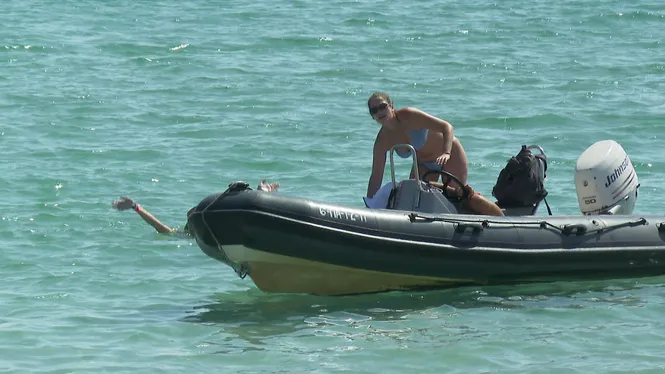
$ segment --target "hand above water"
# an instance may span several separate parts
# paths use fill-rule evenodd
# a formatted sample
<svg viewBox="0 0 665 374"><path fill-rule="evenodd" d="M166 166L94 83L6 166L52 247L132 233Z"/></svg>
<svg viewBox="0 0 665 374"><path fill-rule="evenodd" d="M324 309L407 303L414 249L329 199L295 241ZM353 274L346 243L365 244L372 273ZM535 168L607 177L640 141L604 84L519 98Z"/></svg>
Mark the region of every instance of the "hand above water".
<svg viewBox="0 0 665 374"><path fill-rule="evenodd" d="M257 188L257 190L268 192L275 192L277 191L279 187L279 183L268 183L264 178L259 184Z"/></svg>
<svg viewBox="0 0 665 374"><path fill-rule="evenodd" d="M124 210L131 209L135 206L136 206L136 202L132 199L126 196L122 196L119 200L115 200L112 204L115 209L122 211Z"/></svg>

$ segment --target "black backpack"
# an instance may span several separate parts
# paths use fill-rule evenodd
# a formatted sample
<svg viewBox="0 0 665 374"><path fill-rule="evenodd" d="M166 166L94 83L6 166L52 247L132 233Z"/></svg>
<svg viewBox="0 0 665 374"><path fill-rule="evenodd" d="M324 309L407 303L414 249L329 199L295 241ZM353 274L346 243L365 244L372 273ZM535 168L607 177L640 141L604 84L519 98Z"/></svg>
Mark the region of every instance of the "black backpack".
<svg viewBox="0 0 665 374"><path fill-rule="evenodd" d="M547 170L547 157L543 154L538 154L534 155L524 144L519 153L508 161L506 167L501 170L496 183L492 191L492 195L497 198L498 205L502 207L531 206L543 200L548 194L544 186L544 177ZM543 160L542 164L544 168L541 178L541 164L538 159Z"/></svg>

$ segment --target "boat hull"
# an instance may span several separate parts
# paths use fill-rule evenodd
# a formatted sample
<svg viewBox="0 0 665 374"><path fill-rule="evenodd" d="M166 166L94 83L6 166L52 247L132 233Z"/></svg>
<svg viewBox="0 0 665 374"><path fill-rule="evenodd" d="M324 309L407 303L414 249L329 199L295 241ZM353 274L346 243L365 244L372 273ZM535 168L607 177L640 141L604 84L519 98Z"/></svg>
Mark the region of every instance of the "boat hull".
<svg viewBox="0 0 665 374"><path fill-rule="evenodd" d="M248 275L260 289L269 292L292 292L322 295L339 295L400 290L442 288L473 284L496 284L603 279L651 276L665 274L665 237L661 217L620 216L594 217L576 216L554 217L499 217L456 215L422 215L401 211L358 209L331 205L300 198L248 190L230 191L208 196L189 215L188 224L200 248L209 256L227 264L242 276Z"/></svg>
<svg viewBox="0 0 665 374"><path fill-rule="evenodd" d="M404 290L442 288L472 283L470 280L400 274L368 270L307 260L295 257L284 256L240 246L225 246L224 250L231 261L244 264L249 276L258 288L265 292L286 293L302 293L318 295L342 295L364 293L372 293L396 290Z"/></svg>

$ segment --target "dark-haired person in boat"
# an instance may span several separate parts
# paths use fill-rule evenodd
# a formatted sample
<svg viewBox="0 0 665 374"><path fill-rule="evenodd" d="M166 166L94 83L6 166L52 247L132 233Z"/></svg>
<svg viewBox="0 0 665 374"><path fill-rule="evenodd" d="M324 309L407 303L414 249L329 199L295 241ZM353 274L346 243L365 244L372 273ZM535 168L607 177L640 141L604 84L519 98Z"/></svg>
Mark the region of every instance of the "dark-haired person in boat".
<svg viewBox="0 0 665 374"><path fill-rule="evenodd" d="M122 211L132 209L147 223L151 225L157 232L166 234L171 233L176 234L189 235L187 225L181 230L174 228L172 228L163 223L130 197L122 196L119 200L115 200L112 204L113 208ZM257 187L257 190L268 192L273 192L277 191L279 187L279 183L268 183L264 178ZM188 214L195 208L193 208L188 213Z"/></svg>
<svg viewBox="0 0 665 374"><path fill-rule="evenodd" d="M417 178L422 180L425 173L430 170L444 170L458 177L462 183L466 185L468 174L468 161L464 150L460 142L453 134L453 126L446 121L431 115L421 110L410 107L395 109L392 101L386 92L374 92L367 101L370 116L382 126L376 137L373 149L373 158L372 169L367 188L367 197L372 198L381 186L386 160L386 153L394 146L398 144L411 144L416 151L419 162L419 176L411 175L411 178ZM405 158L410 156L410 151L396 151L397 155ZM438 180L438 174L433 174L428 180L434 181ZM453 187L458 184L452 181Z"/></svg>

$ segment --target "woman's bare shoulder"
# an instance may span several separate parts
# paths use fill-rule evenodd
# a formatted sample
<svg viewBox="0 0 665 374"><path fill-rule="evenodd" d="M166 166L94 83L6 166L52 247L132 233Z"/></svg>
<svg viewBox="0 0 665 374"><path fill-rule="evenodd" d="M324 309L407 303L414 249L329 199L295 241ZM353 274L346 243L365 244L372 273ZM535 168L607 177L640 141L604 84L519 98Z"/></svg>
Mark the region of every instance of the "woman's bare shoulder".
<svg viewBox="0 0 665 374"><path fill-rule="evenodd" d="M429 115L427 113L415 107L403 107L396 111L397 115L401 122L408 124L414 120L418 120Z"/></svg>

